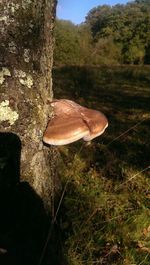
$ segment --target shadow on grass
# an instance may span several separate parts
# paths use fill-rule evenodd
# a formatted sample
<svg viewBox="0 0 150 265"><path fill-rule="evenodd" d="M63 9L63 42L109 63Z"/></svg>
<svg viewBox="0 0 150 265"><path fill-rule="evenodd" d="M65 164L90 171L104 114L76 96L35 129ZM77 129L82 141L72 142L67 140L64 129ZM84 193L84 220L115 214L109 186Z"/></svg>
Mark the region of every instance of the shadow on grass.
<svg viewBox="0 0 150 265"><path fill-rule="evenodd" d="M112 246L112 241L108 247L105 246L109 241L107 241L106 235L104 232L104 228L106 229L107 224L106 221L106 212L102 210L102 212L98 206L96 209L95 204L94 197L90 196L87 197L85 192L78 187L73 181L68 184L66 191L67 196L65 196L63 206L60 213L62 217L62 230L63 240L67 242L65 245L66 253L69 258L69 264L93 264L93 260L95 264L113 264L111 263L114 259L117 265L121 260L121 256L117 252L110 255L107 256L110 250ZM104 263L99 263L101 259ZM66 241L70 238L69 242ZM106 255L107 257L103 257Z"/></svg>
<svg viewBox="0 0 150 265"><path fill-rule="evenodd" d="M80 141L71 144L60 148L62 160L62 165L60 165L60 173L65 188L68 181L68 184L61 209L62 227L65 245L65 251L70 263L68 264L83 264L87 265L92 264L112 265L141 264L145 265L149 264L148 240L148 233L144 238L143 233L145 227L149 227L149 217L148 202L149 198L148 171L140 174L143 169L149 167L149 128L150 124L149 111L149 75L150 67L90 67L69 66L53 69L54 94L56 98L67 98L75 101L84 106L102 111L108 118L109 124L108 128L103 135L94 139L88 147ZM139 246L140 240L144 240L142 245L147 246L147 252L144 252ZM135 174L136 177L132 179Z"/></svg>
<svg viewBox="0 0 150 265"><path fill-rule="evenodd" d="M61 207L60 215L62 234L62 238L64 242L64 248L69 264L83 264L120 265L131 264L131 260L136 264L142 263L145 265L149 264L148 246L145 252L139 248L139 241L143 240L143 245L149 246L149 235L143 236L144 227L149 227L149 221L148 196L149 192L148 181L142 176L137 180L132 181L126 185L118 186L123 179L123 165L120 165L118 159L113 160L110 150L107 151L98 145L83 146L81 152L75 153L76 147L79 151L82 145L79 141L77 145L73 144L68 154L62 153L62 159L67 172L63 172L63 166L59 166L65 193ZM95 157L99 157L99 161L95 161ZM99 148L99 153L97 156L98 146ZM61 152L63 152L63 148L60 148ZM91 152L94 157L91 158ZM92 164L94 160L95 164Z"/></svg>
<svg viewBox="0 0 150 265"><path fill-rule="evenodd" d="M82 105L102 111L107 116L109 123L109 127L103 135L93 141L94 151L94 157L93 164L101 159L101 155L99 144L105 145L105 148L110 151L112 162L118 160L120 167L124 164L129 164L140 170L147 166L149 162L149 132L148 128L150 124L149 111L149 75L150 67L128 67L130 66L122 67L119 66L115 67L92 67L64 66L64 67L53 69L54 92L55 98L67 98L75 101ZM137 126L126 133L125 132L137 124ZM120 135L123 135L119 138L116 138ZM106 164L102 166L107 166Z"/></svg>
<svg viewBox="0 0 150 265"><path fill-rule="evenodd" d="M21 146L21 142L18 136L12 133L0 133L0 265L38 265L40 258L46 239L51 220L51 216L46 213L41 199L29 185L27 182L20 182L20 164ZM49 242L45 256L41 265L45 265L49 264L56 265L61 264L62 257L59 232L56 230L59 229L55 226Z"/></svg>

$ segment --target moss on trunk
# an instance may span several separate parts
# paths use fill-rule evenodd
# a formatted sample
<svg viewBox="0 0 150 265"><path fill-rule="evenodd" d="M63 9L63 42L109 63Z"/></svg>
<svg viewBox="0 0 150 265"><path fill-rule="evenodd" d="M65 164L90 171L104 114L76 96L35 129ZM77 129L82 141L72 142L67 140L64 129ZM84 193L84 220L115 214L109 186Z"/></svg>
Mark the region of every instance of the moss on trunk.
<svg viewBox="0 0 150 265"><path fill-rule="evenodd" d="M39 0L29 1L31 0L7 0L9 1L2 0L2 12L0 22L1 33L0 48L1 59L0 64L0 132L11 132L15 134L20 138L22 147L21 154L20 179L28 182L36 192L43 200L46 208L50 209L53 186L54 174L56 179L56 162L57 152L55 148L48 148L43 145L42 138L48 119L51 114L51 110L46 100L53 97L52 88L52 79L51 72L53 60L53 29L54 25L56 1L52 0L47 1ZM7 149L12 148L9 145Z"/></svg>

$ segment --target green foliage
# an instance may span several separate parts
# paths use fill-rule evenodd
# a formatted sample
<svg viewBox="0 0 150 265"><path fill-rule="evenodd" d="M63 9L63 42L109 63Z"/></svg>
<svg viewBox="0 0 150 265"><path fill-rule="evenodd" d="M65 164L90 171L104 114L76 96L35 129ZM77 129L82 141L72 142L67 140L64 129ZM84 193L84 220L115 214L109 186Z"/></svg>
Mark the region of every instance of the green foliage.
<svg viewBox="0 0 150 265"><path fill-rule="evenodd" d="M147 51L146 47L149 46L149 41L150 41L149 37L150 31L149 32L150 24L150 1L136 1L123 5L116 5L112 8L108 6L99 6L91 10L88 14L86 18L86 23L90 26L95 42L98 42L100 38L109 37L113 38L115 44L121 44L122 48L122 59L123 63L142 64L145 58L147 58ZM148 62L146 59L145 61L147 64Z"/></svg>
<svg viewBox="0 0 150 265"><path fill-rule="evenodd" d="M91 63L91 59L92 43L92 38L91 34L90 29L87 24L82 24L78 26L79 41L80 55L80 60L79 64L89 64Z"/></svg>
<svg viewBox="0 0 150 265"><path fill-rule="evenodd" d="M138 0L139 1L130 2L125 5L118 4L112 7L108 5L99 6L89 11L85 22L79 25L75 25L69 21L59 20L56 21L56 30L55 28L56 43L54 57L54 61L55 65L75 65L92 64L97 65L102 64L106 65L119 64L150 64L150 1Z"/></svg>
<svg viewBox="0 0 150 265"><path fill-rule="evenodd" d="M57 20L56 23L55 35L56 43L55 47L54 60L56 63L56 65L58 61L61 64L74 64L77 62L79 62L79 51L80 53L79 46L79 41L77 29L75 25L69 21L60 20L62 21Z"/></svg>
<svg viewBox="0 0 150 265"><path fill-rule="evenodd" d="M72 23L70 21L58 20L56 21L55 36L55 44L54 61L55 65L61 65L66 64L71 65L89 63L90 61L89 54L90 56L91 44L91 38L89 28L85 25L76 26Z"/></svg>
<svg viewBox="0 0 150 265"><path fill-rule="evenodd" d="M115 44L113 38L111 37L107 37L103 38L99 38L97 42L93 45L92 62L94 64L100 64L109 65L121 63L121 45L119 44Z"/></svg>

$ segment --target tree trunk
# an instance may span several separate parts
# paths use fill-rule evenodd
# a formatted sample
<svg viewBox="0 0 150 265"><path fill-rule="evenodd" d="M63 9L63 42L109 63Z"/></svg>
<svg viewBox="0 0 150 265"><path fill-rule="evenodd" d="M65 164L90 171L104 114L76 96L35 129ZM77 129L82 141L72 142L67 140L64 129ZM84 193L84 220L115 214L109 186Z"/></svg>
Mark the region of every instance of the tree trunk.
<svg viewBox="0 0 150 265"><path fill-rule="evenodd" d="M22 181L27 181L42 199L47 210L50 210L53 193L53 181L55 174L57 152L55 148L49 148L44 146L42 140L43 133L46 127L51 111L46 99L52 99L52 78L51 73L53 58L53 31L55 15L56 0L2 0L2 8L0 20L1 37L0 42L0 51L1 57L0 64L0 120L1 144L5 142L5 148L6 157L2 158L7 162L11 152L11 158L13 167L8 170L12 170L15 175L19 170L19 160L17 165L19 151L19 141L21 141L20 177Z"/></svg>

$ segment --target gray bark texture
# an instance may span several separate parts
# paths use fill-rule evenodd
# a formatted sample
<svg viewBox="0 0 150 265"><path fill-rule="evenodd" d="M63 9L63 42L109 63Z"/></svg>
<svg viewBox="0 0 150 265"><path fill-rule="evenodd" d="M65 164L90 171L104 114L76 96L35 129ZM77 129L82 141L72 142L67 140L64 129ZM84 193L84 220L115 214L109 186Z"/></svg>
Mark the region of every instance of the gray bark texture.
<svg viewBox="0 0 150 265"><path fill-rule="evenodd" d="M43 145L42 138L43 134L52 111L47 103L47 99L51 99L53 95L52 90L52 77L51 72L53 60L53 32L55 16L56 0L1 0L0 29L1 32L0 43L0 126L1 146L3 146L3 153L6 157L0 158L1 168L3 168L4 161L8 161L11 153L13 162L13 166L8 170L12 171L14 167L14 175L16 170L20 171L20 176L21 181L27 181L42 199L46 208L50 211L54 193L54 179L56 179L56 168L57 152L55 148L50 148ZM17 158L15 156L16 152L21 153L21 158L15 168Z"/></svg>

